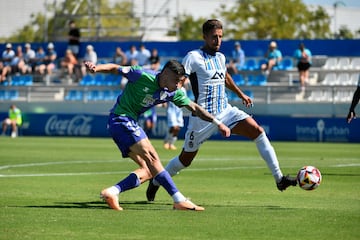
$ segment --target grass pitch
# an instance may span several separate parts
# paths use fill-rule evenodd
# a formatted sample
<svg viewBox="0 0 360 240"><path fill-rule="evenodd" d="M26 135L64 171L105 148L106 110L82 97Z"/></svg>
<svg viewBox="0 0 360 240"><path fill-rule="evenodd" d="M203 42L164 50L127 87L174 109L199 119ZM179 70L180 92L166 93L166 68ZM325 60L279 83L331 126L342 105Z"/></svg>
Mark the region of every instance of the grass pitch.
<svg viewBox="0 0 360 240"><path fill-rule="evenodd" d="M277 190L273 179L264 161L260 157L253 142L244 141L209 141L204 144L192 166L173 179L182 193L207 209L203 212L172 211L172 199L161 188L154 203L147 203L145 195L147 183L138 188L120 195L120 203L125 211L119 212L111 210L99 198L100 190L116 183L137 166L129 159L123 159L111 139L95 138L23 137L15 139L0 138L0 239L81 239L217 239L301 239L306 238L327 239L360 239L360 144L310 143L295 143L273 142L283 173L295 175L303 165L313 165L319 168L323 176L323 182L315 191L305 191L297 187L292 187L282 193ZM169 151L162 149L162 141L153 141L164 164L181 151ZM176 144L181 147L182 140Z"/></svg>

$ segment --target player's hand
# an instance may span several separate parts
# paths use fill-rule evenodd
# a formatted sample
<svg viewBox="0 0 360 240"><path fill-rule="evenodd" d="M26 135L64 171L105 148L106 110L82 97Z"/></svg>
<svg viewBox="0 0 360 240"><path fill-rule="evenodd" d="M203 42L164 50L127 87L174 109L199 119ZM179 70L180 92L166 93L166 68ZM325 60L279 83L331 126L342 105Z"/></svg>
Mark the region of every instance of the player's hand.
<svg viewBox="0 0 360 240"><path fill-rule="evenodd" d="M349 111L347 118L347 123L350 123L352 119L356 119L356 115L354 111Z"/></svg>
<svg viewBox="0 0 360 240"><path fill-rule="evenodd" d="M229 137L231 133L231 130L224 124L222 123L218 125L218 128L220 132L223 137Z"/></svg>
<svg viewBox="0 0 360 240"><path fill-rule="evenodd" d="M96 65L93 63L89 61L85 61L84 64L88 71L92 73L95 73L96 71Z"/></svg>
<svg viewBox="0 0 360 240"><path fill-rule="evenodd" d="M248 96L244 94L242 97L242 101L244 105L248 108L252 107L253 105L253 100Z"/></svg>

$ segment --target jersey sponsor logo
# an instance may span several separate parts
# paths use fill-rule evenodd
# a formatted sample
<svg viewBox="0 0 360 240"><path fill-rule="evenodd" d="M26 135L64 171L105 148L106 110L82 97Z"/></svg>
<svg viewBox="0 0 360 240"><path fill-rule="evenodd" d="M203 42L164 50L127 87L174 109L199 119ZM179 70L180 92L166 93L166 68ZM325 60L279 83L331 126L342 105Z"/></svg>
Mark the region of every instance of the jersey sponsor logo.
<svg viewBox="0 0 360 240"><path fill-rule="evenodd" d="M146 107L154 105L155 101L155 100L152 95L146 95L142 102L143 103L142 106Z"/></svg>
<svg viewBox="0 0 360 240"><path fill-rule="evenodd" d="M143 90L144 92L148 92L149 90L149 88L148 87L144 87Z"/></svg>
<svg viewBox="0 0 360 240"><path fill-rule="evenodd" d="M225 74L222 72L217 72L216 70L216 72L212 77L211 79L224 79L225 78Z"/></svg>

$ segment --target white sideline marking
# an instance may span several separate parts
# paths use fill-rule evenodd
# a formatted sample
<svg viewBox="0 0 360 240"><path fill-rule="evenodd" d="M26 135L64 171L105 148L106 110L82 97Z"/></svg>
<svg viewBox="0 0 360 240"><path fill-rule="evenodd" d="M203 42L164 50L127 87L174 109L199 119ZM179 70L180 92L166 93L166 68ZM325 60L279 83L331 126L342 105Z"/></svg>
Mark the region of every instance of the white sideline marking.
<svg viewBox="0 0 360 240"><path fill-rule="evenodd" d="M98 175L106 175L125 174L129 172L128 170L126 171L102 172L89 172L67 173L54 173L32 174L0 174L0 178L21 177L37 177L60 176L75 176ZM104 163L121 162L121 160L102 160L100 161L77 161L55 162L33 163L8 165L0 166L0 170L12 168L30 167L37 166L55 165L70 164L82 164L87 163L85 164L98 163ZM192 168L185 170L188 171L226 171L240 169L261 169L268 168L265 166L261 167L255 166L239 166L237 167L227 167L205 168ZM339 164L328 166L331 167L337 168L344 167L359 167L360 163L351 163L347 164ZM233 159L225 158L221 159L217 158L209 159L200 158L196 161L213 160L224 161L235 160ZM283 166L283 168L293 168L298 166ZM248 158L245 160L253 160L259 158ZM243 161L246 159L240 159Z"/></svg>

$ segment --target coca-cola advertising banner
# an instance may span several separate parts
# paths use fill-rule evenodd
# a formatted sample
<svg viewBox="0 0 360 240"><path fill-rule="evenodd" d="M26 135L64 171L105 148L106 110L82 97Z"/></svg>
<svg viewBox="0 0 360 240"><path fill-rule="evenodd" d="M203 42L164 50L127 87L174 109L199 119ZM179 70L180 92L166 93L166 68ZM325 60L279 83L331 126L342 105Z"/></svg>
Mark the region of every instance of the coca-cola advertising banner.
<svg viewBox="0 0 360 240"><path fill-rule="evenodd" d="M25 114L24 117L24 125L22 130L24 135L39 136L99 136L97 137L109 136L106 126L107 126L107 115L98 115L76 114L78 115L70 114Z"/></svg>

